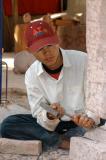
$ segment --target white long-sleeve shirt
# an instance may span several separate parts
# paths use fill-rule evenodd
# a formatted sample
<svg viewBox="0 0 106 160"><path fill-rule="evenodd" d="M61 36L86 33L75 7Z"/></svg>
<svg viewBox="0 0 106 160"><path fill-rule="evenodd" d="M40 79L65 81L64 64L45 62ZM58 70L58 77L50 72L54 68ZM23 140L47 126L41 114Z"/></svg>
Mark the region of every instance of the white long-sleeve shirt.
<svg viewBox="0 0 106 160"><path fill-rule="evenodd" d="M50 104L55 103L60 103L67 113L72 114L79 111L79 110L84 111L85 111L85 84L86 72L87 56L84 52L72 50L65 50L61 49L62 54L63 58L63 69L62 69L60 74L58 80L52 77L43 69L42 64L42 63L36 60L30 67L27 71L25 75L25 83L26 85L29 102L31 108L32 116L37 118L37 122L43 127L51 131L55 130L56 127L60 121L59 119L50 120L47 118L47 114L46 110L41 107L40 104L41 101L46 102L44 103L49 102ZM96 122L97 123L99 123L97 118L95 114L89 111L88 113L89 117L93 118ZM61 119L65 121L69 121L70 119L69 117L65 116L64 115Z"/></svg>

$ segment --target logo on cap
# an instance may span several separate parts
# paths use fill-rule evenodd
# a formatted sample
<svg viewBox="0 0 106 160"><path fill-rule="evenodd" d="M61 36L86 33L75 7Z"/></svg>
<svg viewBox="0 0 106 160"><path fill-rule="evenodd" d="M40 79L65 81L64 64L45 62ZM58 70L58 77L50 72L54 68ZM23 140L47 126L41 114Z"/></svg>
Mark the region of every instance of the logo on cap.
<svg viewBox="0 0 106 160"><path fill-rule="evenodd" d="M39 37L40 36L44 35L48 32L47 29L43 28L40 26L35 29L33 29L33 36Z"/></svg>

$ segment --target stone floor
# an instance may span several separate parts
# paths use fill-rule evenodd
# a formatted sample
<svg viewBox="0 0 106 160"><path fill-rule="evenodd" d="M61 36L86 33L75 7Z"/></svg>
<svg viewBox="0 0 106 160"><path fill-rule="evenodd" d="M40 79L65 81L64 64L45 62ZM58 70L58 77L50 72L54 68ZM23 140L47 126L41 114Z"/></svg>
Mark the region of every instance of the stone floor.
<svg viewBox="0 0 106 160"><path fill-rule="evenodd" d="M68 151L64 151L64 150L59 149L57 150L52 150L45 152L39 156L39 160L69 160L69 152Z"/></svg>
<svg viewBox="0 0 106 160"><path fill-rule="evenodd" d="M67 151L59 150L55 150L57 151L50 150L52 151L43 152L41 155L37 156L29 156L19 155L5 154L0 154L0 160L69 160L69 154Z"/></svg>
<svg viewBox="0 0 106 160"><path fill-rule="evenodd" d="M20 75L14 74L12 70L13 68L13 57L14 55L9 54L5 54L3 55L4 59L3 60L7 62L9 67L8 80L8 95L7 100L8 98L8 104L4 103L2 104L4 105L0 105L0 123L1 123L3 119L9 115L21 113L30 113L30 110L27 98L25 85L24 82L24 75ZM48 152L43 152L41 155L37 156L28 156L20 155L2 154L0 152L0 160L35 160L69 160L69 151L65 151L60 149L56 149L54 148L47 151ZM2 86L3 87L2 98L6 99L5 98L5 69L3 69L3 73L2 80L3 83ZM9 64L9 59L6 58L10 58L11 60Z"/></svg>

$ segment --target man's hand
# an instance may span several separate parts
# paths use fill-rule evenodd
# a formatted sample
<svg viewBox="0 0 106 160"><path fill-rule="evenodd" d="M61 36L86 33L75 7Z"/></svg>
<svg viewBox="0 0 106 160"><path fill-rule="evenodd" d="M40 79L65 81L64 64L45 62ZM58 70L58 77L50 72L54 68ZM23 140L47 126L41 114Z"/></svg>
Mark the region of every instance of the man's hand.
<svg viewBox="0 0 106 160"><path fill-rule="evenodd" d="M61 118L64 114L64 110L62 106L58 103L54 103L49 106L51 107L59 113L57 116L58 117L53 116L51 113L47 113L47 117L51 120Z"/></svg>
<svg viewBox="0 0 106 160"><path fill-rule="evenodd" d="M77 116L73 116L72 122L73 120L74 122L75 123L79 126L86 128L90 128L89 129L93 127L95 124L94 120L86 116L80 115L75 115Z"/></svg>

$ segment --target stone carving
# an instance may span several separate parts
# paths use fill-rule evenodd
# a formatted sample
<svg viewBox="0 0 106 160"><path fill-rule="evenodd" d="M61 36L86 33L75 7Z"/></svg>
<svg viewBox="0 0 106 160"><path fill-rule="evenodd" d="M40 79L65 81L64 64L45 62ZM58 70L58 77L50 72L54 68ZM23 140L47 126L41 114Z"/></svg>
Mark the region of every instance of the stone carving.
<svg viewBox="0 0 106 160"><path fill-rule="evenodd" d="M72 49L77 50L86 51L86 34L84 33L86 33L85 29L86 31L85 27L86 29L85 25L81 25L80 23L76 24L75 25L73 21L70 25L64 26L59 26L57 31L59 38L60 46L65 49Z"/></svg>
<svg viewBox="0 0 106 160"><path fill-rule="evenodd" d="M88 60L87 79L86 105L88 109L95 113L99 116L103 118L106 118L106 17L106 1L102 0L101 1L95 0L87 0L87 29L86 40L87 44Z"/></svg>
<svg viewBox="0 0 106 160"><path fill-rule="evenodd" d="M37 140L34 140L30 141L32 140L27 141L21 140L17 140L5 138L0 138L0 153L3 154L7 154L22 155L27 155L34 156L39 155L42 151L42 146L41 141Z"/></svg>

